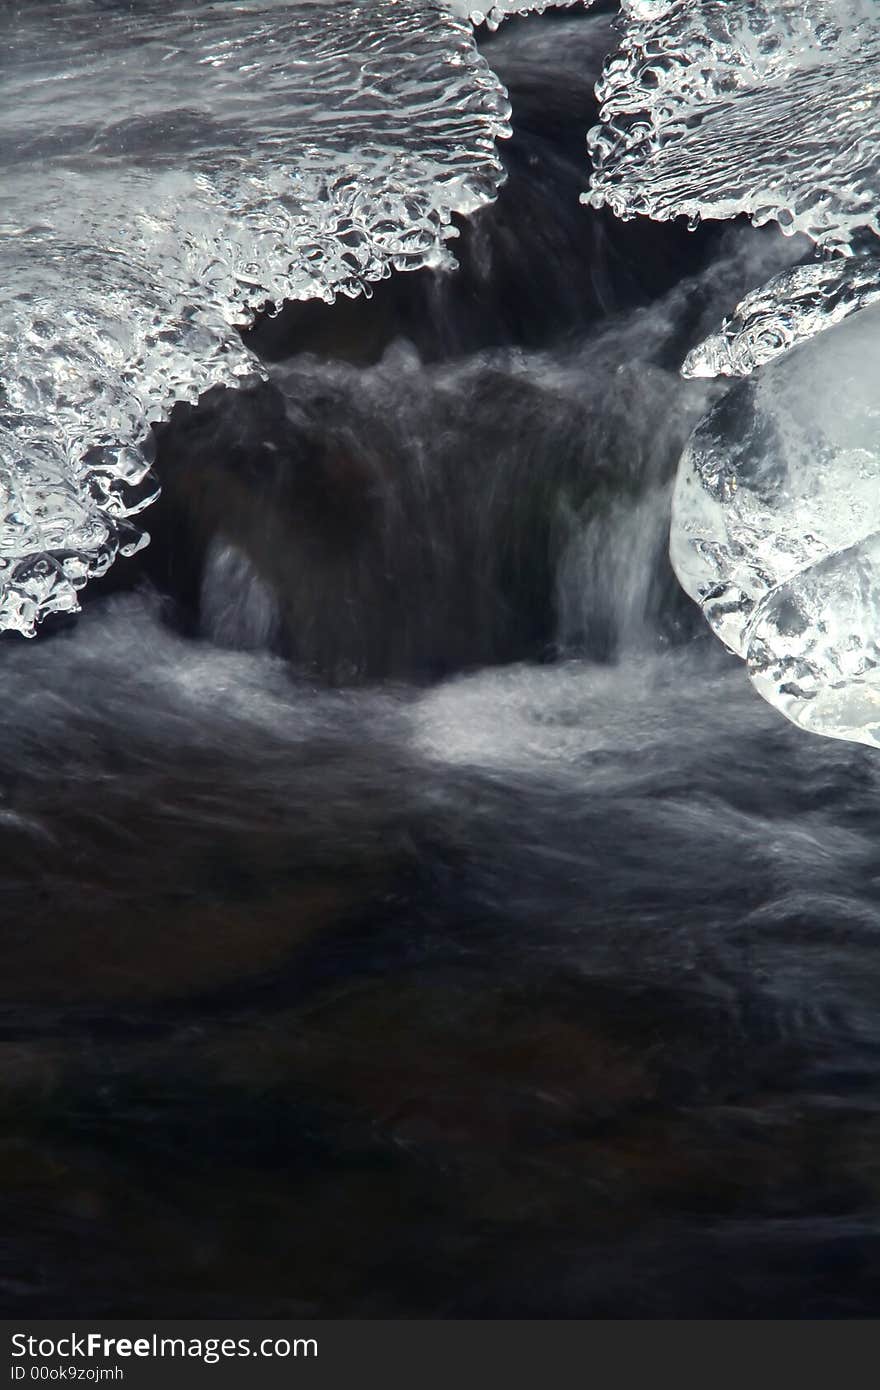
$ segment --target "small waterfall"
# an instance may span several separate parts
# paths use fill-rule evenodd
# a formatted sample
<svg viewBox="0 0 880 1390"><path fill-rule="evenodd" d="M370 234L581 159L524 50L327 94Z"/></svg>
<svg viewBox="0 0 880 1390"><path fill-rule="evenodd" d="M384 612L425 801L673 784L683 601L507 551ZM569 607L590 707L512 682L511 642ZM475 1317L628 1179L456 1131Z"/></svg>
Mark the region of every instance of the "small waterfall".
<svg viewBox="0 0 880 1390"><path fill-rule="evenodd" d="M215 539L210 544L206 555L200 602L201 626L204 636L215 645L240 650L267 650L274 644L279 624L278 606L272 594L243 553L234 546Z"/></svg>

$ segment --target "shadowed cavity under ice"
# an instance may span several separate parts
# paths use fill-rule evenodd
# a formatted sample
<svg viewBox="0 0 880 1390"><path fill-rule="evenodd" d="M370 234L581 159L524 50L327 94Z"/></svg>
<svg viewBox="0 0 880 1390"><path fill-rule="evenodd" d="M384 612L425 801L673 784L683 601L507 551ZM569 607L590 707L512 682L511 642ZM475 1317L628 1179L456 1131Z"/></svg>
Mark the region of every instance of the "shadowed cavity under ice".
<svg viewBox="0 0 880 1390"><path fill-rule="evenodd" d="M183 628L236 647L271 646L323 680L428 679L465 667L581 649L599 657L664 640L689 624L666 558L671 476L692 427L719 390L713 383L683 382L675 368L681 354L725 300L781 262L789 244L741 229L729 232L700 276L687 277L654 304L597 322L543 351L495 347L427 363L408 341L392 339L373 365L360 365L328 357L333 313L320 333L324 350L269 365L269 383L250 393L217 393L163 426L157 465L163 484L155 542L143 558L143 571L172 599ZM457 275L433 308L455 315ZM359 345L358 322L380 326L364 301L350 326ZM530 275L527 253L519 273ZM495 230L483 228L490 248Z"/></svg>

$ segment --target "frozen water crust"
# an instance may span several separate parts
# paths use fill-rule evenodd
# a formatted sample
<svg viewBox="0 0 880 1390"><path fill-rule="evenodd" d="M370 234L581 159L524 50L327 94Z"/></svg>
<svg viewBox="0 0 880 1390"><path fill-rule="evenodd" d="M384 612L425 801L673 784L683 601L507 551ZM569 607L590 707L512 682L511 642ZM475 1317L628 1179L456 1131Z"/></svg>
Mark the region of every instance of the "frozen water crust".
<svg viewBox="0 0 880 1390"><path fill-rule="evenodd" d="M671 556L679 578L725 644L745 659L757 690L796 723L812 731L880 746L880 339L880 306L876 306L819 335L735 386L696 428L681 462L673 502Z"/></svg>
<svg viewBox="0 0 880 1390"><path fill-rule="evenodd" d="M797 266L782 272L746 297L718 330L689 354L682 368L684 377L744 376L827 328L836 325L853 313L880 300L880 246L877 253L848 258L839 256Z"/></svg>
<svg viewBox="0 0 880 1390"><path fill-rule="evenodd" d="M849 251L855 231L866 228L879 232L877 191L880 172L880 105L876 99L880 67L880 27L875 0L624 0L625 19L620 50L608 62L597 90L602 122L588 138L594 166L590 200L624 217L639 213L661 220L678 216L728 218L747 212L757 224L776 220L786 232L804 232L824 248Z"/></svg>
<svg viewBox="0 0 880 1390"><path fill-rule="evenodd" d="M452 12L467 17L477 24L485 22L490 29L497 29L504 19L514 15L524 15L532 13L542 13L551 8L560 8L573 7L579 4L589 8L596 0L493 0L461 0L445 0L446 5Z"/></svg>
<svg viewBox="0 0 880 1390"><path fill-rule="evenodd" d="M685 375L743 375L878 298L877 248L845 261L877 233L880 204L880 14L874 0L623 0L622 40L597 89L602 123L588 136L594 169L588 201L626 218L639 213L660 220L676 217L727 219L746 212L757 225L775 220L787 234L805 233L825 259L784 274L747 299L685 365Z"/></svg>
<svg viewBox="0 0 880 1390"><path fill-rule="evenodd" d="M448 261L451 218L491 200L503 175L495 140L509 133L507 95L476 50L469 21L423 0L370 0L369 4L266 0L51 0L20 4L0 3L2 207L0 237L0 627L30 635L45 615L75 609L81 585L146 540L132 519L155 495L149 476L148 422L162 419L177 400L193 400L210 385L234 382L259 370L236 333L266 301L355 294L392 271Z"/></svg>

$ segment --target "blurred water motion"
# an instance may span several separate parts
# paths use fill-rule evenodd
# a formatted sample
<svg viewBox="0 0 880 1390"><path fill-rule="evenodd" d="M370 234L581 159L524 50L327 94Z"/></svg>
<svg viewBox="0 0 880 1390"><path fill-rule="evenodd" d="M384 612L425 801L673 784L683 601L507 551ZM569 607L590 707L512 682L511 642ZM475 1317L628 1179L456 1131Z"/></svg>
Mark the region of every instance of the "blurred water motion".
<svg viewBox="0 0 880 1390"><path fill-rule="evenodd" d="M876 1316L878 1280L878 765L867 749L804 737L763 703L675 585L664 547L677 451L719 385L680 379L677 366L728 305L792 262L792 244L770 233L626 224L576 204L602 19L526 20L485 43L518 112L504 194L462 230L460 272L405 275L351 305L288 309L250 334L269 380L178 409L158 434L154 544L89 588L85 612L29 644L3 641L0 753L3 961L0 983L2 1302L16 1316Z"/></svg>

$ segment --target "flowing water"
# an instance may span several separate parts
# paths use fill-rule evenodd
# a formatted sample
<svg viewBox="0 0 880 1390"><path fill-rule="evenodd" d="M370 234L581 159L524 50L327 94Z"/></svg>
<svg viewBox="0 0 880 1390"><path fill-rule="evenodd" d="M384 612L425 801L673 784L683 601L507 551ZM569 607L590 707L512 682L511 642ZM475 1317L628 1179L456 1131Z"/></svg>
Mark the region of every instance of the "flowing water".
<svg viewBox="0 0 880 1390"><path fill-rule="evenodd" d="M2 1305L19 1316L876 1316L880 1283L879 766L871 749L809 737L766 706L675 583L667 555L672 478L689 434L723 388L678 370L734 303L802 257L805 247L768 230L626 223L578 202L609 18L566 13L506 23L482 48L510 93L514 127L500 199L459 224L459 271L431 267L382 280L370 298L289 305L244 334L266 380L178 406L156 432L152 544L89 586L81 616L50 618L36 644L7 635L0 651L0 844L3 935L0 1010Z"/></svg>

